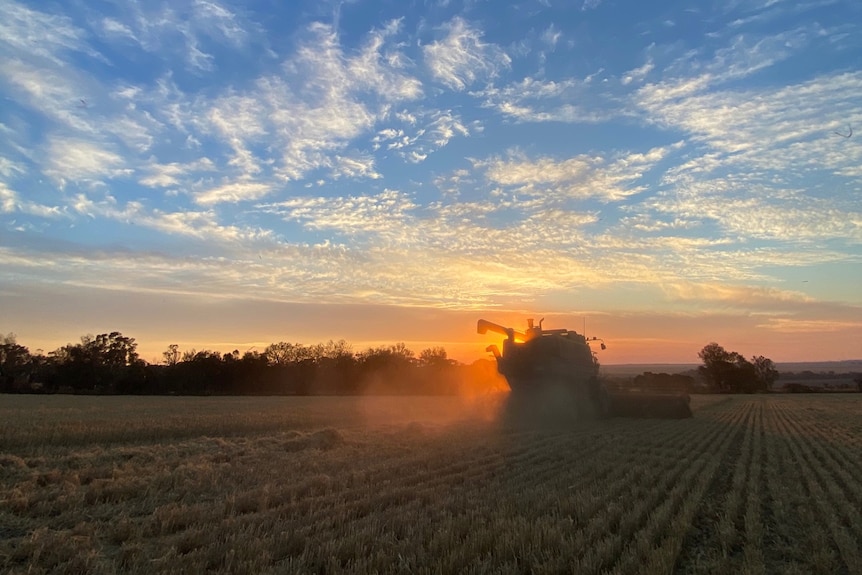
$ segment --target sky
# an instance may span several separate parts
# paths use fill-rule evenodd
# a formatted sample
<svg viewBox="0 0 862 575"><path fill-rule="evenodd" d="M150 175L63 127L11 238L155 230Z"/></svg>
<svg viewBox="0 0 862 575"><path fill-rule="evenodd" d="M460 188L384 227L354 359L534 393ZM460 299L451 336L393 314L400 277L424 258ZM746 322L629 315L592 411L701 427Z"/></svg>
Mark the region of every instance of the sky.
<svg viewBox="0 0 862 575"><path fill-rule="evenodd" d="M647 3L634 0L525 0L505 3L479 0L229 1L221 0L19 2L0 0L0 286L0 332L17 334L18 343L46 353L88 335L118 331L137 340L141 357L154 363L172 342L184 350L260 351L273 342L317 343L345 338L356 350L402 342L416 352L439 345L460 361L479 359L500 336L475 334L479 317L521 329L528 317L604 339L601 363L698 363L697 352L712 341L745 356L764 355L778 362L862 359L862 3L848 1L730 0Z"/></svg>

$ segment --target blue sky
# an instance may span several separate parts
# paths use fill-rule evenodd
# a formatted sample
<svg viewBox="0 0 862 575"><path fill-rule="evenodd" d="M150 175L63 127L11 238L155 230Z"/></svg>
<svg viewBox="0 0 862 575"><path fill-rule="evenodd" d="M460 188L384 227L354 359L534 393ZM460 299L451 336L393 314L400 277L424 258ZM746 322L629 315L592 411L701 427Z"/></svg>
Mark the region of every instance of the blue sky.
<svg viewBox="0 0 862 575"><path fill-rule="evenodd" d="M460 359L478 355L488 342L474 335L475 318L521 323L528 317L549 317L550 327L592 325L610 343L606 361L697 361L696 352L711 340L747 355L763 353L782 361L862 358L862 33L862 3L847 1L748 1L643 3L630 1L218 2L0 2L0 331L17 333L20 343L48 351L86 334L118 329L137 339L150 360L170 342L197 348L246 349L280 340L310 343L342 337L360 346L405 341L414 349L442 344Z"/></svg>

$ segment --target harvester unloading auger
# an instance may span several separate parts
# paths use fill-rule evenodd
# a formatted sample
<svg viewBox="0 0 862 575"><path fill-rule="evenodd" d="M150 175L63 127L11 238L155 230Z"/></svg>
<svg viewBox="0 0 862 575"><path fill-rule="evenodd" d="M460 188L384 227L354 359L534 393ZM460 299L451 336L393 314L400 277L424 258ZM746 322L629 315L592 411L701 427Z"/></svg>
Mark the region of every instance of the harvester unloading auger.
<svg viewBox="0 0 862 575"><path fill-rule="evenodd" d="M543 329L541 320L538 326L530 319L526 330L522 332L481 319L476 326L479 334L494 332L506 336L502 351L494 344L486 349L495 356L499 373L505 377L514 396L536 396L550 389L563 390L575 399L579 410L593 413L601 417L640 417L685 418L691 415L688 393L635 389L608 388L599 378L599 364L589 342L598 342L602 350L606 347L603 341L595 337L590 338L569 329Z"/></svg>

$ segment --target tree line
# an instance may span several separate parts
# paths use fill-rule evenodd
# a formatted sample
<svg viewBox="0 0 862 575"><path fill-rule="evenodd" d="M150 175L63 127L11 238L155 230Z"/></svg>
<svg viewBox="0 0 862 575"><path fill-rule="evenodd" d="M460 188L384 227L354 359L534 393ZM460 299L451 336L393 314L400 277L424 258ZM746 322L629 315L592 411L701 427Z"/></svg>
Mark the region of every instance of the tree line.
<svg viewBox="0 0 862 575"><path fill-rule="evenodd" d="M79 343L66 345L47 354L33 353L25 346L18 344L14 335L0 336L0 393L156 394L209 395L257 394L262 395L361 394L454 394L491 389L499 385L494 363L483 360L467 365L449 359L444 347L426 348L417 355L403 343L370 348L356 353L345 340L312 345L285 342L273 343L262 352L254 351L221 353L209 350L180 350L179 345L170 345L163 353L163 363L151 364L138 357L136 340L117 332L83 336Z"/></svg>
<svg viewBox="0 0 862 575"><path fill-rule="evenodd" d="M761 355L752 357L750 361L737 352L726 350L717 343L713 342L704 347L698 354L703 363L697 370L710 391L717 393L758 393L770 391L779 374L772 360Z"/></svg>
<svg viewBox="0 0 862 575"><path fill-rule="evenodd" d="M345 340L309 345L286 342L272 343L261 352L255 351L221 353L209 350L182 350L174 343L162 353L163 363L151 364L139 358L135 339L116 332L82 336L79 343L65 345L47 354L33 352L16 341L14 334L0 335L0 393L59 393L225 395L230 394L291 395L340 394L452 394L500 389L500 382L494 361L482 360L466 365L449 359L444 347L426 348L417 355L403 343L370 348L356 353ZM703 363L696 373L709 392L717 393L750 393L770 391L779 374L772 360L760 355L750 360L713 342L705 346L697 355ZM649 386L671 387L686 392L696 391L692 378L647 372L636 382Z"/></svg>

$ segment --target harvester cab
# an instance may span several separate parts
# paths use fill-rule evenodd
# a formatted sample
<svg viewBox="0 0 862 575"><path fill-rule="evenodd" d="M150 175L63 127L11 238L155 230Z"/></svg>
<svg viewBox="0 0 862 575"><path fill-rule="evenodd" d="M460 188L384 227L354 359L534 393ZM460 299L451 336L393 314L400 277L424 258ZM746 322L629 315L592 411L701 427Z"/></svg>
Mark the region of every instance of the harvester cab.
<svg viewBox="0 0 862 575"><path fill-rule="evenodd" d="M600 416L659 417L678 418L690 417L689 396L684 393L655 393L648 390L622 389L618 387L610 390L599 378L599 361L590 346L590 342L598 342L602 350L607 349L604 341L596 337L589 338L571 329L543 329L543 318L536 326L532 319L528 320L526 330L522 332L479 318L476 331L480 334L491 332L505 336L501 350L494 343L486 348L496 359L498 372L505 377L514 396L536 396L552 388L569 392L580 405L578 409L587 408Z"/></svg>

